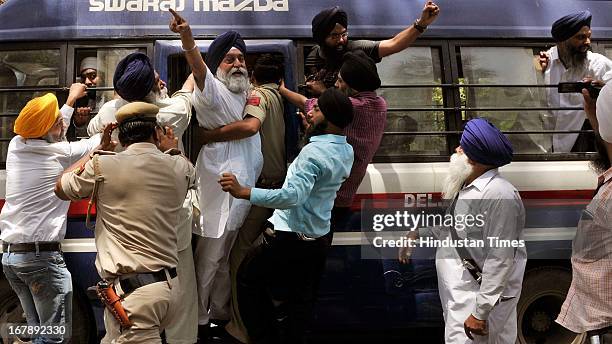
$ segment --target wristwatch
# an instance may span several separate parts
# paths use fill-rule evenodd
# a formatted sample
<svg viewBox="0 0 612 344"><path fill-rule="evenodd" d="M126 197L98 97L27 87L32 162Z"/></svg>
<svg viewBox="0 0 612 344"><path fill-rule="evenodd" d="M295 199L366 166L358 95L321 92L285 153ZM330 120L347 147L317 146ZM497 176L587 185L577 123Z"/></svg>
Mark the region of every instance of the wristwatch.
<svg viewBox="0 0 612 344"><path fill-rule="evenodd" d="M413 24L413 27L418 31L421 33L423 33L427 28L427 26L424 26L420 25L419 20L420 19L416 19Z"/></svg>

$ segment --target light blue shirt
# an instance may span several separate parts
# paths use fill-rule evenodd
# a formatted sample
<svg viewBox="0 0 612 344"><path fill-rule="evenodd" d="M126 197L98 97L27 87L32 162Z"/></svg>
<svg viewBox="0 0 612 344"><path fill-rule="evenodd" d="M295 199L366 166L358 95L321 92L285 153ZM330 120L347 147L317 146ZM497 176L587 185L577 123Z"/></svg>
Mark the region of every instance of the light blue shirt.
<svg viewBox="0 0 612 344"><path fill-rule="evenodd" d="M276 208L269 221L274 224L274 230L299 232L314 238L323 236L329 232L331 214L336 194L344 180L349 176L353 162L353 149L347 142L345 136L326 134L311 137L309 144L304 147L293 163L289 166L286 179L281 189L270 190L266 189L252 188L250 199L251 203L263 207Z"/></svg>

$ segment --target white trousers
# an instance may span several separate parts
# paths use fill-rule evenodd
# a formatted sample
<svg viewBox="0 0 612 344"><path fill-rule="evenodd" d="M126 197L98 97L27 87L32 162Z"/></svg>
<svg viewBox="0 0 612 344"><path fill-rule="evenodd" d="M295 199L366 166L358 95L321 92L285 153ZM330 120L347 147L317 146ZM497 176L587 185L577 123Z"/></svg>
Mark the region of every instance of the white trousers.
<svg viewBox="0 0 612 344"><path fill-rule="evenodd" d="M488 335L484 336L473 335L474 341L470 340L465 333L464 323L475 309L476 297L479 287L466 269L461 266L458 259L444 258L435 260L438 276L439 289L445 323L445 344L515 344L517 335L517 307L519 296L497 304L490 313L487 321Z"/></svg>
<svg viewBox="0 0 612 344"><path fill-rule="evenodd" d="M209 323L210 319L229 320L230 316L230 311L229 302L231 294L231 285L229 267L229 257L231 248L237 236L238 231L225 231L220 238L198 237L195 253L196 276L198 287L198 297L199 301L198 314L198 324L203 325Z"/></svg>
<svg viewBox="0 0 612 344"><path fill-rule="evenodd" d="M181 311L176 313L169 322L165 330L168 344L191 344L197 342L198 296L193 254L190 243L187 248L178 252L178 262L177 269L179 285L178 290L177 301L180 305Z"/></svg>

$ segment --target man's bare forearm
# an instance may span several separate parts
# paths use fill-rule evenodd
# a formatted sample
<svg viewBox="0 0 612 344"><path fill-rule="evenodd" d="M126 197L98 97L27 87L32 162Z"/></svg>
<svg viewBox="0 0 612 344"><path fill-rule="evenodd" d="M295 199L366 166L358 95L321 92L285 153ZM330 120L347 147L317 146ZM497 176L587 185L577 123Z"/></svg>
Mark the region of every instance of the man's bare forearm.
<svg viewBox="0 0 612 344"><path fill-rule="evenodd" d="M207 69L204 61L198 48L197 47L191 31L190 29L180 33L181 40L184 51L185 56L194 76L195 81L199 89L203 91Z"/></svg>

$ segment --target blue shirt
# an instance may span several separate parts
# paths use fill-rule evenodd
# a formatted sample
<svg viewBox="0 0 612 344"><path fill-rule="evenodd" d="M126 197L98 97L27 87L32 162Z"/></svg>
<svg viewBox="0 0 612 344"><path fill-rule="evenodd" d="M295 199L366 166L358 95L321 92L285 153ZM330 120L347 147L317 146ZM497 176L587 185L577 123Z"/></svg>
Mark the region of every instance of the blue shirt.
<svg viewBox="0 0 612 344"><path fill-rule="evenodd" d="M310 237L321 237L329 232L331 212L337 192L344 181L349 176L353 162L353 149L347 142L345 136L326 134L311 137L309 144L304 147L293 163L289 166L286 179L281 189L270 190L266 189L252 188L250 199L251 203L260 206L276 209L269 221L274 224L275 230L300 232Z"/></svg>

